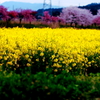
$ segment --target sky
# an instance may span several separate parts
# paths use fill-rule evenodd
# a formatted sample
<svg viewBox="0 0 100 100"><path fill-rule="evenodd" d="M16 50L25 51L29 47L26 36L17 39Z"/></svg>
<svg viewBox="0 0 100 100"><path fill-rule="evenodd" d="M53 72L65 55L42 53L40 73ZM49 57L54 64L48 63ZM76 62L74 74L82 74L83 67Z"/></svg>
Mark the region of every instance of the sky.
<svg viewBox="0 0 100 100"><path fill-rule="evenodd" d="M100 3L100 0L51 0L52 1L52 5L56 5L61 7L74 6L81 6L86 5L92 3ZM42 3L45 1L43 0L0 0L0 4L7 1L17 1L20 2L18 1L22 2L35 3ZM51 1L49 0L45 0L47 4L48 3Z"/></svg>

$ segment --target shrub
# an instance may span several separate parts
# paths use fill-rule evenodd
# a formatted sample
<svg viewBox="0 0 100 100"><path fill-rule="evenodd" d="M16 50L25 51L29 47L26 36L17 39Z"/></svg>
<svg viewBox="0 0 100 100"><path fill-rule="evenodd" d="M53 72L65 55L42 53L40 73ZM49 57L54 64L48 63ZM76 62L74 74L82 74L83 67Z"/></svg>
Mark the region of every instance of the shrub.
<svg viewBox="0 0 100 100"><path fill-rule="evenodd" d="M5 74L0 75L0 98L2 99L6 99L17 100L19 97L22 100L26 100L24 99L31 100L47 100L56 99L67 100L65 99L72 100L79 100L77 99L85 100L90 98L89 96L91 92L92 90L93 92L92 83L89 82L91 81L86 81L80 80L80 81L75 78L70 74L65 71L62 71L62 73L58 75L48 74L44 72L38 72L37 74L33 74L25 73L20 76L21 75L12 73L14 74L3 75Z"/></svg>

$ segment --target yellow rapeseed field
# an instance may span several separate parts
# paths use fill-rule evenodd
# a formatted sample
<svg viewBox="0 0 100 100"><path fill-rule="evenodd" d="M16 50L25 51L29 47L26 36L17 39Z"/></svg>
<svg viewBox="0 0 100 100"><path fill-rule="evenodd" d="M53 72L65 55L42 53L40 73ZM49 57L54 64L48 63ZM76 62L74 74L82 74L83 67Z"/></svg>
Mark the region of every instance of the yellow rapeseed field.
<svg viewBox="0 0 100 100"><path fill-rule="evenodd" d="M21 28L15 27L17 28L1 28L0 31L0 61L1 71L3 67L4 68L12 68L12 67L16 70L17 67L21 67L21 64L24 66L30 67L31 66L35 66L37 61L38 66L43 67L43 63L45 64L46 68L51 67L55 67L54 71L57 72L59 68L60 70L62 67L62 70L66 69L67 71L72 70L81 69L86 70L86 68L91 67L99 67L100 63L100 30L90 29L82 29L64 28L60 28L56 29L46 28L41 29L39 28L30 28L32 29ZM21 63L18 62L19 61L21 61Z"/></svg>

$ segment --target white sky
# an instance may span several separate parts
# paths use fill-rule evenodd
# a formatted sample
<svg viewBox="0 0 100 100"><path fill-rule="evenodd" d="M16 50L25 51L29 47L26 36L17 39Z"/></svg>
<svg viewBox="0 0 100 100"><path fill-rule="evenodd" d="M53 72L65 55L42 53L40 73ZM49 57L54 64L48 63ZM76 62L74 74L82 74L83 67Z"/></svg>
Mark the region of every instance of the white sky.
<svg viewBox="0 0 100 100"><path fill-rule="evenodd" d="M79 6L80 5L81 6L86 5L92 3L100 3L100 0L50 0L52 1L52 5L62 6L60 7L65 6L63 7L72 6ZM6 1L18 1L23 2L36 3L42 3L45 1L43 0L0 0L0 3L2 3ZM51 1L49 0L44 0L48 3Z"/></svg>

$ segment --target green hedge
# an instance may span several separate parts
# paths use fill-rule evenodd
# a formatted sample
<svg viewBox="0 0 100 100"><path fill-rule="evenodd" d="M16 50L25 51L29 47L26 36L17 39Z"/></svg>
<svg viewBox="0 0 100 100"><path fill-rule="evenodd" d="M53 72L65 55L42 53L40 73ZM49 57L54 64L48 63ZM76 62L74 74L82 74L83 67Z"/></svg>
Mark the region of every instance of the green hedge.
<svg viewBox="0 0 100 100"><path fill-rule="evenodd" d="M97 25L85 26L76 25L78 26L72 26L65 24L58 24L56 27L55 24L54 25L53 23L54 27L51 25L45 24L39 23L41 24L28 24L20 23L22 24L18 23L12 23L9 21L6 22L1 20L0 23L0 27L7 27L5 28L11 27L11 28L19 26L18 27L32 28L34 27L39 28L49 27L54 28L59 28L57 27L62 28L71 27L81 29L81 28L86 29L100 29L100 26Z"/></svg>
<svg viewBox="0 0 100 100"><path fill-rule="evenodd" d="M85 100L89 99L94 98L99 95L92 95L95 94L99 94L100 92L100 90L97 88L92 88L94 87L92 82L89 80L83 80L80 76L80 80L77 78L76 78L68 73L67 73L64 71L62 71L62 73L58 75L50 74L48 74L44 72L39 72L36 74L31 74L27 72L27 73L21 75L13 73L13 72L9 74L3 74L5 73L0 74L0 100L6 99L6 100L10 99L11 100L18 100L20 98L22 100L49 100L53 99L68 100ZM100 86L98 82L97 82L95 87L98 87L98 84L100 89Z"/></svg>

